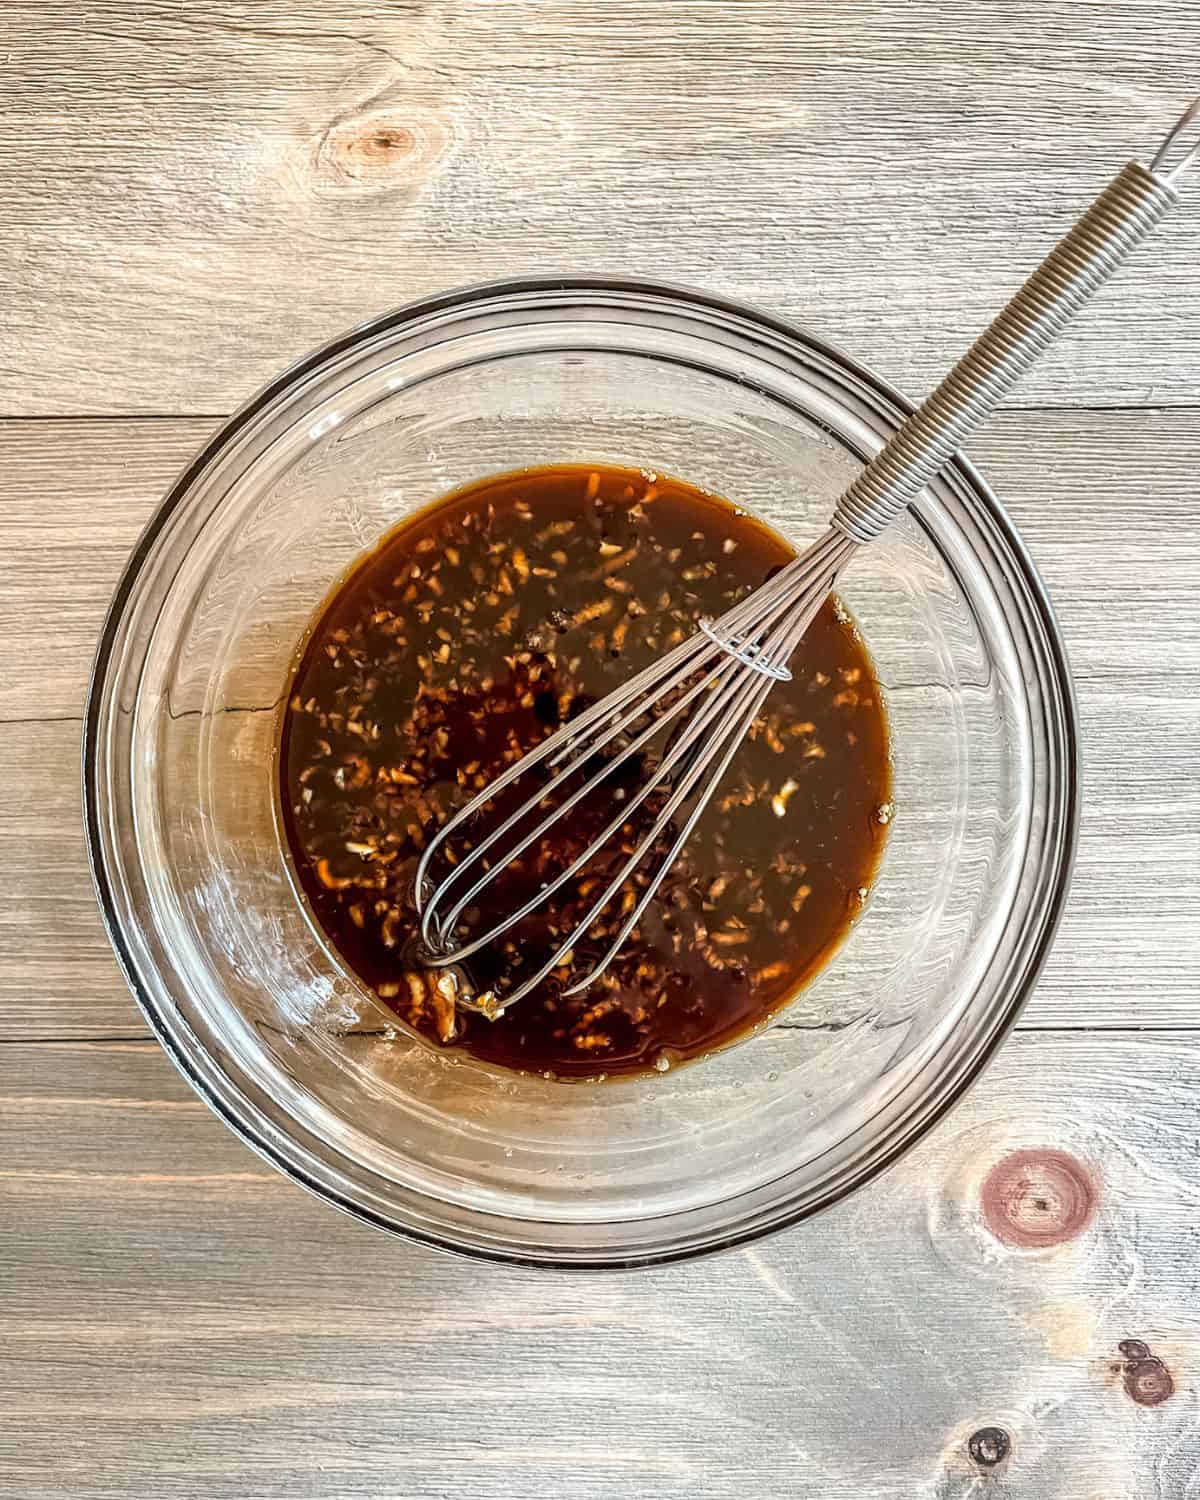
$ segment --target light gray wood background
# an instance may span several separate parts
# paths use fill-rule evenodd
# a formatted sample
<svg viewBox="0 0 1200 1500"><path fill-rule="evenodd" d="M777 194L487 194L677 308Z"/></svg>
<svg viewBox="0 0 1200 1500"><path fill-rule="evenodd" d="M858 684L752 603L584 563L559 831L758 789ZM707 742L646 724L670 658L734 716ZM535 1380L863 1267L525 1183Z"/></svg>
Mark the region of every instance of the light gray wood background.
<svg viewBox="0 0 1200 1500"><path fill-rule="evenodd" d="M191 1097L152 1041L122 983L95 913L80 831L77 747L90 652L124 556L176 470L222 414L305 349L383 307L460 282L546 268L668 276L762 302L844 345L919 396L1116 166L1148 148L1200 82L1200 4L835 0L245 0L6 0L0 20L0 1362L0 1494L10 1497L641 1497L950 1497L987 1493L1083 1500L1200 1496L1200 623L1200 196L1182 210L972 449L1029 540L1059 608L1077 673L1085 740L1085 811L1077 880L1059 941L1020 1029L964 1105L888 1176L819 1221L737 1255L652 1273L575 1278L480 1267L390 1241L337 1216L262 1166ZM1052 1250L1013 1252L979 1227L979 1182L1014 1147L1062 1148L1088 1165L1100 1202L1087 1234ZM1171 1399L1143 1408L1126 1394L1117 1343L1141 1338L1172 1371ZM968 1456L968 1435L987 1424L1012 1434L1011 1458L986 1475Z"/></svg>

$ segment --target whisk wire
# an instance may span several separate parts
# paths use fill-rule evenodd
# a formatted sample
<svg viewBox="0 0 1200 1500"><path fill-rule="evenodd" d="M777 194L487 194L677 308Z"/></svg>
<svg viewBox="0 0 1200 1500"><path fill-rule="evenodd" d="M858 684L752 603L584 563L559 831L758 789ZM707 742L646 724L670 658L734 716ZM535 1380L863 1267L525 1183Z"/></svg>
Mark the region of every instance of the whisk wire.
<svg viewBox="0 0 1200 1500"><path fill-rule="evenodd" d="M626 806L609 825L555 881L535 894L520 912L509 917L471 944L429 960L437 966L461 962L544 903L566 880L594 858L614 831L626 822L630 812L656 788L691 744L696 743L718 705L715 693L705 707L688 725L680 742L664 759L631 805ZM569 960L570 955L637 866L689 788L692 778L670 801L653 828L569 934L534 974L528 977L497 1007L491 1002L487 1008L493 1014L508 1007L536 988L553 970ZM605 970L621 944L616 941L585 979L590 984ZM680 839L652 883L650 895L654 894L683 843ZM771 684L761 679L759 703ZM471 1009L474 1003L466 997L460 1002ZM564 993L571 994L583 985L576 985ZM740 739L740 733L734 739L730 754ZM698 761L699 771L704 769L706 760ZM655 733L660 727L659 723L650 726ZM587 783L588 791L596 785L595 781ZM644 901L637 910L644 910Z"/></svg>
<svg viewBox="0 0 1200 1500"><path fill-rule="evenodd" d="M433 911L446 890L503 835L503 826L474 848L426 901L429 868L437 851L460 826L536 765L548 759L553 762L583 748L592 732L599 733L605 720L610 720L626 703L677 667L681 668L672 682L682 680L695 666L686 665L705 650L705 642L694 634L542 741L467 802L433 837L420 859L416 878L417 898L422 907L422 936L428 944ZM739 628L747 617L767 603L768 592L784 585L792 563L766 585L723 617L731 628ZM550 787L543 787L514 816L518 816L543 799Z"/></svg>
<svg viewBox="0 0 1200 1500"><path fill-rule="evenodd" d="M454 927L463 910L510 864L546 833L547 829L641 749L702 692L709 690L731 658L720 636L710 636L708 643L697 634L541 743L464 806L431 841L418 867L417 886L420 900L434 852L460 825L538 763L548 760L563 767L460 859L426 902L422 911L421 936L435 966L463 959L510 928L561 887L660 782L679 756L659 765L656 776L571 867L514 914L465 947L439 954L436 949L449 946ZM573 774L714 656L718 663L597 772L595 780L583 784L561 804L552 804L546 817L506 852L504 862L490 867L442 917L437 910L467 872L535 810L544 804ZM829 532L805 556L787 565L767 584L722 616L716 625L722 635L738 632L752 643L808 584L808 573L844 545L844 538ZM639 695L637 688L654 685L652 700ZM689 744L698 728L686 736Z"/></svg>
<svg viewBox="0 0 1200 1500"><path fill-rule="evenodd" d="M689 722L678 745L661 761L654 774L585 849L550 883L543 886L519 909L467 945L453 948L447 958L459 961L478 951L546 902L568 880L583 868L648 797L703 729L712 710L711 705ZM541 822L505 853L508 866L542 838L550 827L575 807L652 739L714 680L712 673L693 686L665 715L653 720L633 741L560 804L554 804ZM517 823L526 812L544 803L551 792L597 752L593 749L572 759L556 777L524 804L498 829L498 836ZM496 878L502 867L494 866L476 881L437 925L443 941L452 934L461 912ZM621 732L622 723L613 727L613 736Z"/></svg>
<svg viewBox="0 0 1200 1500"><path fill-rule="evenodd" d="M1173 186L1184 173L1200 159L1200 140L1199 138L1171 168L1166 166L1167 159L1176 144L1190 125L1200 119L1200 96L1183 112L1162 143L1150 164L1150 171L1162 177Z"/></svg>
<svg viewBox="0 0 1200 1500"><path fill-rule="evenodd" d="M539 968L503 999L505 1008L524 996L569 957L650 852L680 808L695 793L695 801L673 843L602 957L566 994L592 984L606 970L673 865L790 654L827 593L839 568L856 544L832 530L747 599L691 638L692 651L669 653L649 676L650 694L621 693L622 703L593 718L582 736L571 738L579 719L553 735L511 770L527 771L540 759L564 765L459 861L424 906L422 936L443 948L428 958L435 967L463 962L537 910L594 860L643 803L671 777L671 792L652 824L573 929ZM455 943L454 930L463 911L496 878L617 769L648 744L702 695L704 699L666 748L650 775L583 851L517 909L465 944ZM439 906L467 868L521 826L522 821L539 807L545 813L439 917ZM634 738L559 803L552 795L619 735L649 713L652 719ZM498 778L481 798L472 799L442 832L447 834L504 787ZM698 671L703 673L658 714L654 708Z"/></svg>
<svg viewBox="0 0 1200 1500"><path fill-rule="evenodd" d="M704 757L688 772L655 825L606 894L610 900L654 842L662 828L691 791L693 785L707 769L710 775L662 862L598 962L564 992L567 996L580 992L601 977L632 932L686 844L746 734L750 731L775 680L752 663L739 700L735 701L727 723L717 736L714 751L725 745L718 757ZM784 660L789 656L822 604L832 582L832 576L815 580L801 610L781 627L777 649Z"/></svg>

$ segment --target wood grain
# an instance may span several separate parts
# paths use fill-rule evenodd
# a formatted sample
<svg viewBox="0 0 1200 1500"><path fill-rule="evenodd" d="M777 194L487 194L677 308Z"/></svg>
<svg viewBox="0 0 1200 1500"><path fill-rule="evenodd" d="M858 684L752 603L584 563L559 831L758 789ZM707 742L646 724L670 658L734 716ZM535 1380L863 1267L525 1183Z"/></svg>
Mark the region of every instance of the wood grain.
<svg viewBox="0 0 1200 1500"><path fill-rule="evenodd" d="M1062 930L1023 1025L1175 1026L1200 1022L1200 892L1191 873L1200 865L1200 784L1195 771L1200 725L1200 534L1196 527L1194 476L1200 449L1200 412L1005 414L977 445L976 456L1017 520L1048 580L1071 650L1079 688L1085 763L1084 820L1076 881ZM173 475L211 428L207 421L0 422L0 500L6 539L0 562L0 783L19 792L0 801L0 861L11 876L6 901L0 908L0 1038L143 1035L145 1029L116 969L94 907L81 833L77 767L81 709L96 636L125 555Z"/></svg>
<svg viewBox="0 0 1200 1500"><path fill-rule="evenodd" d="M1108 178L1133 154L1147 155L1195 88L1200 9L1192 0L1151 0L1094 8L1060 0L963 7L927 0L887 6L864 0L504 0L410 0L403 5L333 0L318 7L273 0L130 6L119 0L9 0L5 7L0 260L0 414L215 413L230 409L285 363L376 311L456 284L539 271L661 276L752 299L808 322L914 393L929 388ZM1187 206L1022 388L1026 404L1191 404L1199 398L1200 213Z"/></svg>
<svg viewBox="0 0 1200 1500"><path fill-rule="evenodd" d="M4 543L0 549L0 722L81 718L88 676L109 600L134 543L184 462L214 428L213 421L96 421L50 422L0 421L0 512Z"/></svg>
<svg viewBox="0 0 1200 1500"><path fill-rule="evenodd" d="M1014 1040L960 1109L884 1179L812 1223L739 1254L663 1271L578 1277L480 1266L386 1238L327 1210L260 1163L195 1100L153 1044L0 1046L0 1368L6 1419L0 1426L0 1491L29 1500L159 1496L209 1500L351 1500L366 1494L437 1500L559 1494L733 1500L749 1495L937 1500L982 1493L966 1440L978 1427L997 1422L1012 1434L1013 1454L988 1483L999 1493L1073 1500L1185 1500L1200 1464L1200 1323L1195 1235L1200 1176L1193 1140L1200 1038L1042 1035ZM1014 1251L988 1232L980 1212L981 1183L1013 1150L1062 1150L1080 1164L1096 1212L1081 1236L1047 1249ZM1175 1392L1154 1408L1138 1407L1124 1391L1119 1341L1142 1339L1169 1370Z"/></svg>

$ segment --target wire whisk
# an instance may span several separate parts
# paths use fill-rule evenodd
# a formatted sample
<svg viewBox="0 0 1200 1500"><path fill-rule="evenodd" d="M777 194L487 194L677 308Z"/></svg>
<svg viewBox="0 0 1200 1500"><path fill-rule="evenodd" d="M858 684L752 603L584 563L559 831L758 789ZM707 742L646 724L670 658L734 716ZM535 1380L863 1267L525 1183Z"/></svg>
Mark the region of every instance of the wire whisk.
<svg viewBox="0 0 1200 1500"><path fill-rule="evenodd" d="M629 827L631 815L645 805L651 822L572 930L536 969L506 995L461 993L458 1003L494 1018L542 983L551 971L571 964L586 935L644 862L658 861L599 958L571 977L566 995L579 993L604 973L637 925L682 850L775 683L790 678L788 663L854 552L880 535L925 489L1067 324L1174 206L1181 174L1200 157L1200 139L1169 164L1185 131L1200 117L1200 97L1183 113L1148 167L1128 164L1053 250L928 399L915 411L841 496L824 536L752 593L546 738L467 802L430 841L417 868L416 895L426 962L436 967L462 963L546 904ZM506 913L481 933L460 934L460 922L498 876L672 727L652 771L633 792L613 797L613 815L589 844L515 910ZM479 815L512 787L518 804L472 841L465 836ZM430 875L440 856L448 868L436 883Z"/></svg>

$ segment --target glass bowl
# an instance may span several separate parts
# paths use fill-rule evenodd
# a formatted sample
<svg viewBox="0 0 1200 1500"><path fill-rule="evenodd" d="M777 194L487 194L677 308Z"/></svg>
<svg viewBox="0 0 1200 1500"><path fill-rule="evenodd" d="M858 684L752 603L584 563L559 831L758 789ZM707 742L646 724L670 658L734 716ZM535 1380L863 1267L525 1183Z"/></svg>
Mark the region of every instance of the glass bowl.
<svg viewBox="0 0 1200 1500"><path fill-rule="evenodd" d="M663 1076L572 1086L467 1063L410 1038L330 960L295 897L274 822L272 768L278 709L294 648L314 610L346 567L411 509L484 474L552 462L616 462L674 474L753 510L799 543L819 535L843 486L904 418L907 403L856 363L792 325L718 298L641 282L530 280L472 289L421 302L366 324L292 367L226 424L181 476L140 540L117 592L99 648L85 726L86 821L95 880L112 941L150 1025L197 1092L263 1156L328 1201L382 1227L484 1257L558 1266L633 1266L711 1251L800 1220L868 1180L948 1110L1002 1038L1032 986L1063 904L1077 823L1076 723L1066 659L1045 591L1009 521L969 464L959 460L887 536L855 558L840 590L862 626L886 692L894 742L896 815L874 896L835 960L769 1027L734 1048Z"/></svg>

